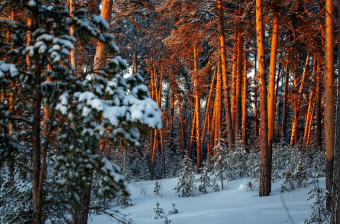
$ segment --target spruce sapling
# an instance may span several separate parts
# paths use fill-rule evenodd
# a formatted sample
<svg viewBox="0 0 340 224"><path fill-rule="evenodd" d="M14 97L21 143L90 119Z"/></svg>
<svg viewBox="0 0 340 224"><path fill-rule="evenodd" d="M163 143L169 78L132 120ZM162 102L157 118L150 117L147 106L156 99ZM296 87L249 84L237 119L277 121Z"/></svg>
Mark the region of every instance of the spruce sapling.
<svg viewBox="0 0 340 224"><path fill-rule="evenodd" d="M156 208L154 208L154 214L152 218L155 219L159 219L163 218L161 214L164 214L163 208L160 208L159 205L160 205L157 201Z"/></svg>
<svg viewBox="0 0 340 224"><path fill-rule="evenodd" d="M176 204L173 203L173 205L172 203L173 209L172 209L167 213L170 214L177 214L178 212L178 211L175 207Z"/></svg>

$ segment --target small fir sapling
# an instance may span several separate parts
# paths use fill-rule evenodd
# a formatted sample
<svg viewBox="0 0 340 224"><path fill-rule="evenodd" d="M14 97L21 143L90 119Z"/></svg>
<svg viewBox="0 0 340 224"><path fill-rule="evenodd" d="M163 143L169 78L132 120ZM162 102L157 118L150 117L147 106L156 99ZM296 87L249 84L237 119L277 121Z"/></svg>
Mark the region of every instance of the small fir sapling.
<svg viewBox="0 0 340 224"><path fill-rule="evenodd" d="M306 171L305 171L303 166L301 165L300 165L297 172L296 172L295 176L297 183L297 188L300 188L307 187L309 183L308 182L308 177L306 175Z"/></svg>
<svg viewBox="0 0 340 224"><path fill-rule="evenodd" d="M177 185L174 189L180 198L181 197L194 197L195 195L196 187L194 183L195 182L194 171L192 164L187 155L183 160L181 164L182 169L181 171L179 180Z"/></svg>
<svg viewBox="0 0 340 224"><path fill-rule="evenodd" d="M133 206L132 202L131 204L131 199L130 195L123 191L119 191L116 198L114 200L115 206L120 206L121 208L125 208L131 206Z"/></svg>
<svg viewBox="0 0 340 224"><path fill-rule="evenodd" d="M132 180L133 175L132 171L128 168L127 168L123 171L123 175L126 183L130 184L131 182L131 178Z"/></svg>
<svg viewBox="0 0 340 224"><path fill-rule="evenodd" d="M143 194L146 198L146 192L144 188L141 189L141 194Z"/></svg>
<svg viewBox="0 0 340 224"><path fill-rule="evenodd" d="M177 214L178 212L178 211L175 207L176 204L173 203L172 206L174 207L167 213L170 214Z"/></svg>
<svg viewBox="0 0 340 224"><path fill-rule="evenodd" d="M165 219L164 223L167 224L171 223L171 219L170 221L166 216Z"/></svg>
<svg viewBox="0 0 340 224"><path fill-rule="evenodd" d="M207 190L207 188L212 186L210 182L211 182L210 178L208 174L208 167L204 164L206 163L203 163L203 167L199 169L201 170L201 176L196 180L202 183L199 186L199 192L203 193L204 194L208 193Z"/></svg>
<svg viewBox="0 0 340 224"><path fill-rule="evenodd" d="M160 182L159 182L156 180L154 188L154 194L157 196L161 195L160 194L161 189L161 185Z"/></svg>
<svg viewBox="0 0 340 224"><path fill-rule="evenodd" d="M220 188L218 184L218 180L215 178L213 178L212 185L212 190L215 192L220 191Z"/></svg>
<svg viewBox="0 0 340 224"><path fill-rule="evenodd" d="M253 151L255 150L250 150L248 157L247 155L246 168L246 173L245 175L250 178L259 178L260 170L260 153L258 152Z"/></svg>
<svg viewBox="0 0 340 224"><path fill-rule="evenodd" d="M322 188L320 188L318 179L314 179L309 183L314 185L313 188L307 193L310 195L307 199L307 201L311 200L315 198L315 200L311 206L312 210L312 212L311 216L304 221L304 224L326 224L330 223L331 214L326 208L326 200L328 192L328 191Z"/></svg>
<svg viewBox="0 0 340 224"><path fill-rule="evenodd" d="M286 173L285 176L286 178L283 184L281 186L281 192L289 192L293 190L295 190L294 177L292 176L290 172Z"/></svg>
<svg viewBox="0 0 340 224"><path fill-rule="evenodd" d="M258 180L257 179L253 180L255 179L251 179L247 181L246 190L247 191L257 191L259 188Z"/></svg>
<svg viewBox="0 0 340 224"><path fill-rule="evenodd" d="M238 146L231 152L227 154L226 152L224 161L225 169L225 178L229 180L233 180L237 179L242 178L244 177L246 173L246 169L247 155L243 147Z"/></svg>
<svg viewBox="0 0 340 224"><path fill-rule="evenodd" d="M154 214L152 218L155 219L159 219L163 218L162 215L163 214L165 214L163 208L160 208L159 205L160 205L157 201L156 208L154 208Z"/></svg>
<svg viewBox="0 0 340 224"><path fill-rule="evenodd" d="M215 156L211 159L214 161L214 166L211 172L212 179L213 183L213 189L214 191L217 190L217 181L220 181L221 183L221 187L223 190L223 180L225 179L226 167L225 160L226 162L226 153L227 153L225 148L226 148L224 144L222 143L223 139L219 139L218 142L217 146L213 149L217 151L216 152Z"/></svg>

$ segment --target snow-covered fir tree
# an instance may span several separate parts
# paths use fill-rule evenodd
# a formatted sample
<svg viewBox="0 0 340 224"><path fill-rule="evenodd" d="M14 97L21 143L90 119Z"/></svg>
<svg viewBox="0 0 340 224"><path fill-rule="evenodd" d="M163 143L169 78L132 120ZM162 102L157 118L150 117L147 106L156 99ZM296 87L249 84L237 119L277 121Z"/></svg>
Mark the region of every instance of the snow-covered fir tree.
<svg viewBox="0 0 340 224"><path fill-rule="evenodd" d="M171 223L171 219L170 221L166 216L165 219L164 223L166 224L170 224Z"/></svg>
<svg viewBox="0 0 340 224"><path fill-rule="evenodd" d="M165 214L163 208L160 208L159 205L160 205L157 201L156 206L156 208L154 208L154 215L151 217L154 219L159 219L163 218L162 215L163 214Z"/></svg>
<svg viewBox="0 0 340 224"><path fill-rule="evenodd" d="M195 181L194 173L194 169L192 164L187 155L182 161L181 166L182 167L177 185L174 189L180 198L181 197L195 197L196 187L194 183Z"/></svg>
<svg viewBox="0 0 340 224"><path fill-rule="evenodd" d="M178 211L175 207L176 204L174 203L172 204L173 208L167 213L170 214L177 214L178 212Z"/></svg>
<svg viewBox="0 0 340 224"><path fill-rule="evenodd" d="M307 201L310 200L314 199L314 201L311 206L313 212L312 213L309 218L308 218L303 222L306 224L326 224L330 223L331 216L330 212L326 209L326 205L327 191L319 186L319 180L315 179L310 182L310 184L313 184L313 188L307 193L310 195L307 199Z"/></svg>
<svg viewBox="0 0 340 224"><path fill-rule="evenodd" d="M218 187L218 182L220 182L222 190L224 188L223 184L223 180L227 179L226 178L226 165L227 153L226 146L222 143L223 139L219 139L218 143L214 148L214 150L216 153L212 160L214 162L214 166L211 172L211 177L213 184L213 190L216 191L217 191Z"/></svg>
<svg viewBox="0 0 340 224"><path fill-rule="evenodd" d="M211 183L210 177L208 173L208 168L204 162L202 168L200 168L201 172L201 176L196 180L199 182L200 182L198 189L199 191L200 192L204 194L208 193L206 189L212 186Z"/></svg>
<svg viewBox="0 0 340 224"><path fill-rule="evenodd" d="M133 203L132 205L130 194L128 194L124 191L120 191L117 195L115 199L114 200L115 206L120 206L121 208L125 208L131 206L133 206Z"/></svg>

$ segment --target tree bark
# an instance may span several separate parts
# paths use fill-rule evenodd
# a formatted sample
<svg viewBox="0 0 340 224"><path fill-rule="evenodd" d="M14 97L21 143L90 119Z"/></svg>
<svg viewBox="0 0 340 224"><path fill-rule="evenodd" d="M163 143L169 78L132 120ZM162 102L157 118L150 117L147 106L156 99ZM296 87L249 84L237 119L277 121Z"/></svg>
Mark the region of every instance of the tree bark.
<svg viewBox="0 0 340 224"><path fill-rule="evenodd" d="M218 15L219 21L218 25L219 31L220 46L221 60L222 75L223 79L224 94L225 108L225 112L227 127L227 132L228 146L229 150L232 150L235 142L234 137L233 127L232 122L230 105L229 90L227 71L226 60L225 40L224 29L224 22L223 15L222 2L223 1L219 0L217 1L218 5Z"/></svg>
<svg viewBox="0 0 340 224"><path fill-rule="evenodd" d="M333 179L334 152L334 129L335 125L334 112L335 107L334 106L335 101L334 98L334 48L333 50L334 42L334 38L333 33L334 29L333 18L333 0L326 0L326 5L325 7L326 11L325 16L326 20L326 24L325 57L325 63L326 67L325 74L325 128L325 133L324 140L325 138L326 161L326 190L332 193ZM331 200L332 202L331 195L327 197L326 208L331 211Z"/></svg>
<svg viewBox="0 0 340 224"><path fill-rule="evenodd" d="M256 0L256 23L257 41L258 63L259 69L258 67L259 73L258 77L259 83L260 105L260 136L261 150L260 154L261 159L260 170L260 183L259 196L269 196L270 191L270 187L268 184L270 177L269 173L270 169L269 158L268 160L269 155L268 150L268 133L267 100L267 95L266 82L265 69L264 46L263 41L264 33L262 7L262 0Z"/></svg>

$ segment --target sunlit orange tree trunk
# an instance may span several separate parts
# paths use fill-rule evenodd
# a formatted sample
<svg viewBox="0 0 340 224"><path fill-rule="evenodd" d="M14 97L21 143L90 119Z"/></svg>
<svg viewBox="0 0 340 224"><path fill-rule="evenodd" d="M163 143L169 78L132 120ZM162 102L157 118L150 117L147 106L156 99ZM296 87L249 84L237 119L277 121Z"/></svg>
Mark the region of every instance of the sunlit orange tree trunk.
<svg viewBox="0 0 340 224"><path fill-rule="evenodd" d="M333 0L326 0L326 11L325 15L326 21L326 25L325 58L325 63L326 67L325 74L325 128L325 133L324 140L325 138L326 161L326 189L330 192L332 192L333 180L334 150L334 129L335 125L334 108L335 110L334 103L335 103L334 96L334 48L333 50L334 42L334 37L333 30L334 32L333 11ZM332 205L331 204L332 198L328 195L326 205L327 209L330 210Z"/></svg>
<svg viewBox="0 0 340 224"><path fill-rule="evenodd" d="M218 5L218 17L219 21L218 23L219 33L220 49L221 59L221 63L223 82L224 94L225 112L227 127L227 135L229 151L233 148L234 144L234 135L232 126L231 111L230 106L229 89L227 72L226 59L225 39L224 30L224 22L223 15L222 2L223 1L219 0L217 1Z"/></svg>
<svg viewBox="0 0 340 224"><path fill-rule="evenodd" d="M262 0L256 0L256 31L257 41L258 63L258 78L259 84L260 106L260 135L259 135L261 147L260 154L261 159L260 168L260 183L259 196L269 196L270 191L270 187L268 183L270 179L270 167L268 156L269 158L268 147L268 128L267 105L267 91L266 86L265 65L264 46L263 41L264 35L263 16L262 11L263 5Z"/></svg>
<svg viewBox="0 0 340 224"><path fill-rule="evenodd" d="M273 24L272 35L271 47L270 62L269 78L268 97L268 152L268 168L269 176L268 180L269 190L270 192L271 186L271 174L272 152L272 144L274 135L275 117L275 84L277 53L278 43L279 21L279 14L276 12L274 12Z"/></svg>

